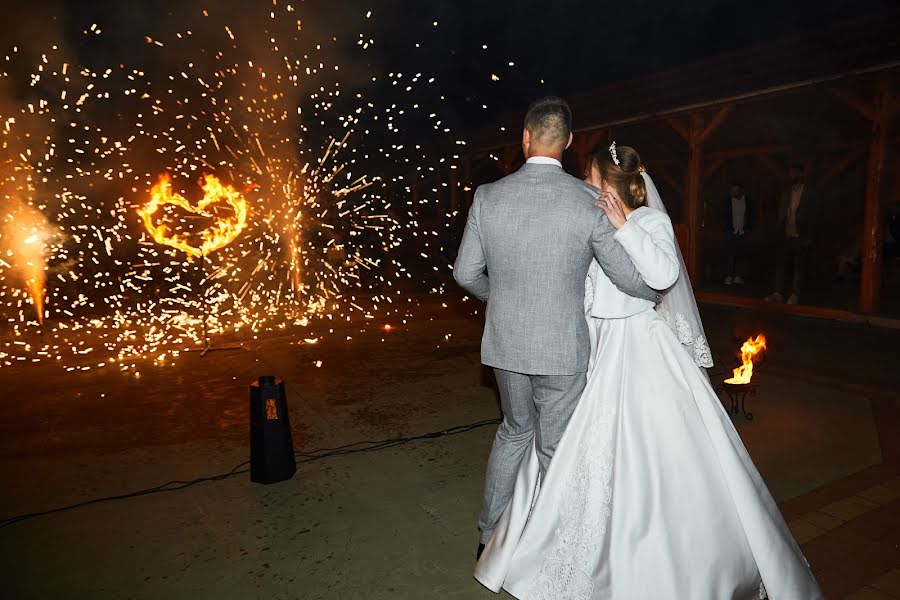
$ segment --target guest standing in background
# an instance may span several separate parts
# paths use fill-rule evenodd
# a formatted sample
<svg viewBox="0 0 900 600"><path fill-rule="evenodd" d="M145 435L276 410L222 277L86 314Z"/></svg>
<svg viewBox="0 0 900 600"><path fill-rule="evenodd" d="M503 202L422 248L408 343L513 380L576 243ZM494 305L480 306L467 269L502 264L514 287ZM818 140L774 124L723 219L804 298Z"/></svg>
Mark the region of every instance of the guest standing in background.
<svg viewBox="0 0 900 600"><path fill-rule="evenodd" d="M743 284L744 280L741 274L741 263L744 253L745 236L749 234L752 227L752 208L750 200L744 188L739 183L731 186L730 196L723 204L721 214L721 221L726 243L726 276L724 281L725 285Z"/></svg>
<svg viewBox="0 0 900 600"><path fill-rule="evenodd" d="M776 274L775 291L765 299L774 302L782 302L787 268L790 264L792 275L787 304L798 304L801 287L805 273L807 253L811 245L815 226L815 207L809 196L808 190L805 184L804 169L801 165L794 165L789 168L789 185L783 192L779 207L776 246Z"/></svg>

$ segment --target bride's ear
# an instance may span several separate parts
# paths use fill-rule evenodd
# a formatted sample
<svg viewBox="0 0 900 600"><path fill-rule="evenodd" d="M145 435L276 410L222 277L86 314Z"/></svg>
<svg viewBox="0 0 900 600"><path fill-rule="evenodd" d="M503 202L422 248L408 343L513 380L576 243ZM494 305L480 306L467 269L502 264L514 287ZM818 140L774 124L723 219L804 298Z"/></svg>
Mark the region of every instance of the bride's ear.
<svg viewBox="0 0 900 600"><path fill-rule="evenodd" d="M571 146L573 139L573 134L570 132L567 144L566 145L565 149L567 149Z"/></svg>

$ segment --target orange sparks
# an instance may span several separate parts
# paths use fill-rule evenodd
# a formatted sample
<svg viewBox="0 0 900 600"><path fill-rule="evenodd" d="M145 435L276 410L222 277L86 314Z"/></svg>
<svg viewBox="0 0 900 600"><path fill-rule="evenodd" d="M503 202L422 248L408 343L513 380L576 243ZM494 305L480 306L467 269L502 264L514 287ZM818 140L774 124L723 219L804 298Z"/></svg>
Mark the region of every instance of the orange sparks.
<svg viewBox="0 0 900 600"><path fill-rule="evenodd" d="M243 196L230 185L222 184L218 178L213 175L205 175L201 187L204 192L203 198L194 206L182 196L172 192L169 174L163 174L151 190L151 200L137 211L141 217L146 228L156 242L181 250L191 256L198 257L205 256L231 243L247 227L248 205ZM200 247L192 245L186 237L170 232L166 224L157 224L153 217L166 204L176 206L190 213L215 218L213 225L199 233ZM233 210L233 214L225 218L219 218L205 210L218 202L224 202Z"/></svg>
<svg viewBox="0 0 900 600"><path fill-rule="evenodd" d="M11 265L18 274L31 299L39 323L44 324L44 314L47 253L50 242L58 233L39 210L23 203L16 203L12 211L5 217L0 238L3 248L11 260Z"/></svg>
<svg viewBox="0 0 900 600"><path fill-rule="evenodd" d="M44 265L43 246L43 242L37 236L30 236L25 243L31 244L40 245L42 249L35 251L40 253L40 263L36 264L32 262L27 263L27 268L31 275L26 279L26 285L33 303L35 309L39 324L43 325L44 315L45 280L46 280Z"/></svg>
<svg viewBox="0 0 900 600"><path fill-rule="evenodd" d="M732 384L746 384L750 383L753 373L754 358L761 352L766 349L766 337L762 334L758 334L755 339L751 337L746 340L741 347L742 366L734 369L732 378L725 380L725 383Z"/></svg>

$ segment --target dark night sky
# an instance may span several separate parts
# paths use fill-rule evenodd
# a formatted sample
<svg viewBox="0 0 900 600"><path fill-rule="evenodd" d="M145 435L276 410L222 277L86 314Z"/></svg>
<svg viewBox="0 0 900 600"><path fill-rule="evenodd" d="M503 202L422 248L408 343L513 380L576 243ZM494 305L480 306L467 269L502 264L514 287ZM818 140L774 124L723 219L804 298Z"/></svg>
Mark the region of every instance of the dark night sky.
<svg viewBox="0 0 900 600"><path fill-rule="evenodd" d="M494 2L482 0L441 0L425 2L387 2L383 11L390 15L391 31L401 33L385 38L390 62L402 62L408 51L405 40L426 29L434 64L440 64L444 82L453 82L447 91L466 128L482 126L501 113L524 106L531 98L549 93L566 95L618 80L628 79L672 66L822 26L832 22L897 6L894 0L838 0L800 1L762 0L739 2L728 0L645 0L641 2L586 1L582 0ZM443 25L432 31L429 26L434 19ZM500 76L500 82L491 82L491 72Z"/></svg>
<svg viewBox="0 0 900 600"><path fill-rule="evenodd" d="M486 0L294 0L311 40L321 41L336 37L335 51L351 54L360 31L376 39L374 47L365 55L369 72L418 71L436 74L441 85L434 90L434 97L421 99L440 107L456 131L479 128L503 113L520 108L533 98L547 93L568 94L820 26L843 19L896 6L893 0L757 0L751 3L720 0L646 0L638 2L519 0L511 3ZM132 54L144 52L143 36L178 19L179 12L208 7L228 11L237 22L248 9L236 0L181 1L167 0L59 0L52 2L2 1L8 18L0 26L0 39L28 37L29 32L46 26L49 15L60 15L55 24L78 51L80 32L93 21L105 29L100 46L90 51L108 61L110 57L133 58ZM261 1L251 11L266 15L268 2ZM387 101L397 90L367 90L368 94L382 93ZM365 19L366 10L374 11L372 20ZM492 72L501 78L492 82Z"/></svg>

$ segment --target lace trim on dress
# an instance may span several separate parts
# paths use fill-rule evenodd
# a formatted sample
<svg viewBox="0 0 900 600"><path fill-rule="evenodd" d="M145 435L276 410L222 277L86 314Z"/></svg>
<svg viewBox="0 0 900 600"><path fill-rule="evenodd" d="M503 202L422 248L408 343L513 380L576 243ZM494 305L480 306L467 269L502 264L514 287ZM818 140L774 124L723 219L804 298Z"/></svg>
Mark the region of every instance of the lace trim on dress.
<svg viewBox="0 0 900 600"><path fill-rule="evenodd" d="M687 347L688 351L692 356L696 364L701 367L708 368L713 366L712 354L709 346L704 336L695 332L686 317L681 313L677 313L673 316L665 308L657 307L657 312L669 325L678 338L681 344Z"/></svg>
<svg viewBox="0 0 900 600"><path fill-rule="evenodd" d="M591 600L595 584L592 573L597 563L602 548L606 543L605 539L611 514L612 482L614 443L614 424L615 402L602 402L592 426L588 429L591 433L583 443L576 466L567 480L560 515L560 523L553 549L543 561L539 574L532 582L527 596L528 600Z"/></svg>

